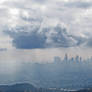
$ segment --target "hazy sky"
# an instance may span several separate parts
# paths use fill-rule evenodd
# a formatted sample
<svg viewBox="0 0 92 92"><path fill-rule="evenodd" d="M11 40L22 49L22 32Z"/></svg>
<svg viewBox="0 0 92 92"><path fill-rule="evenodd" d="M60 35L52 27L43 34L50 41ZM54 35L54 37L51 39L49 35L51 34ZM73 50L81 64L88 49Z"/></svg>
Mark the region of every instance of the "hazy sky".
<svg viewBox="0 0 92 92"><path fill-rule="evenodd" d="M66 53L69 53L70 56L79 54L80 55L84 57L88 57L92 55L92 7L92 0L0 0L0 49L1 53L0 57L1 61L10 61L10 59L16 61L23 61L21 60L30 61L37 61L35 60L41 61L45 60L45 61L50 59L51 60L53 56L62 56Z"/></svg>

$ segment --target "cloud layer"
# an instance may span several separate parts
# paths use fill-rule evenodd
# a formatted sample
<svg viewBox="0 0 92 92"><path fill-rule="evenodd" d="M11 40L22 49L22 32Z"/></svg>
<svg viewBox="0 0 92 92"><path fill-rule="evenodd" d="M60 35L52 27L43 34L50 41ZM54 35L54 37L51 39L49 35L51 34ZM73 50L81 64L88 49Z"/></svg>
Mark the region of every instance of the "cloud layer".
<svg viewBox="0 0 92 92"><path fill-rule="evenodd" d="M31 19L31 23L32 21L34 25L31 28L27 29L29 28L24 26L16 28L13 29L13 28L9 30L7 28L7 32L5 29L5 33L9 34L12 39L13 37L13 42L12 40L13 46L17 47L15 48L23 49L27 49L42 48L48 48L57 47L55 48L62 47L71 47L75 46L79 45L78 46L82 44L83 38L78 37L71 35L67 32L67 27L62 23L60 22L62 21L57 20L59 21L52 19L54 20L48 19L46 18L45 22L43 21L36 26L35 23L36 22L38 22L34 19ZM25 31L26 30L28 31Z"/></svg>
<svg viewBox="0 0 92 92"><path fill-rule="evenodd" d="M8 46L5 48L11 48L16 47L14 48L25 49L41 48L64 47L70 47L91 45L87 47L92 47L90 39L92 38L92 34L91 29L92 23L91 18L92 20L92 1L90 0L74 0L50 0L19 0L21 1L15 0L5 0L0 3L0 12L1 12L0 16L0 20L2 21L0 29L5 33L3 33L5 38L3 39L7 39L7 33L10 37L11 38L7 41L8 43L6 44L10 44L10 47Z"/></svg>

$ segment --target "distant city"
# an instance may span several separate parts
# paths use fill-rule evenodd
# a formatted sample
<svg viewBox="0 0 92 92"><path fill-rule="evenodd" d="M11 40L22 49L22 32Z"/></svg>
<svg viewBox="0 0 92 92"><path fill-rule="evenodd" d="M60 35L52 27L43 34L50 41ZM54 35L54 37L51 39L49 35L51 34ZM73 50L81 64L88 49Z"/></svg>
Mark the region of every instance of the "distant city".
<svg viewBox="0 0 92 92"><path fill-rule="evenodd" d="M73 62L78 63L84 62L82 63L91 63L92 61L92 56L86 59L84 59L80 56L78 55L74 57L70 57L72 58L68 57L68 54L65 54L64 58L58 57L60 56L55 56L54 59L54 63L69 62Z"/></svg>
<svg viewBox="0 0 92 92"><path fill-rule="evenodd" d="M18 78L17 80L21 82L21 81L23 82L27 81L25 82L32 83L34 85L39 86L37 87L48 88L63 88L76 89L92 87L92 57L90 57L84 60L82 57L78 56L72 57L71 58L67 55L69 54L65 54L64 58L58 57L60 56L56 56L53 58L53 62L50 62L44 63L44 60L43 63L36 61L38 62L24 62L24 63L22 62L19 70L18 71L17 78ZM25 79L24 81L21 79Z"/></svg>

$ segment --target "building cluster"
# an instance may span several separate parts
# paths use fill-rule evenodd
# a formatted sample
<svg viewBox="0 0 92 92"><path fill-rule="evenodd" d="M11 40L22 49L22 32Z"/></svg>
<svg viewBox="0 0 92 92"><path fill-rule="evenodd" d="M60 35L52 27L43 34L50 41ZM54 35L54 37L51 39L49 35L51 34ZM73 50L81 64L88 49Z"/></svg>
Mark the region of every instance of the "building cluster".
<svg viewBox="0 0 92 92"><path fill-rule="evenodd" d="M92 57L85 59L84 59L80 56L76 55L78 56L72 57L71 58L67 56L69 55L67 54L66 53L63 59L61 57L57 56L54 57L54 63L67 62L77 62L75 63L79 62L77 63L81 62L79 63L84 62L92 62Z"/></svg>

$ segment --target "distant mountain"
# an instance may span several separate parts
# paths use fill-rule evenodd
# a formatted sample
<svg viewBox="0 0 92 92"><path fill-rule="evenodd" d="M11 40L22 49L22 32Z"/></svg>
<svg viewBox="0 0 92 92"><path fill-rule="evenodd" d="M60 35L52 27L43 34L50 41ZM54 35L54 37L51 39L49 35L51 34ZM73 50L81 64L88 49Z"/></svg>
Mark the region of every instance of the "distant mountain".
<svg viewBox="0 0 92 92"><path fill-rule="evenodd" d="M31 92L36 92L37 89L32 85L28 84L24 83L26 84L17 84L9 86L10 85L1 85L0 88L0 92L26 92L27 91L28 92L33 91Z"/></svg>
<svg viewBox="0 0 92 92"><path fill-rule="evenodd" d="M48 88L48 89L45 89L45 88L37 88L30 84L24 83L24 84L15 84L15 85L11 85L11 86L10 85L2 85L0 86L0 92L71 92L71 91L69 91L65 89ZM72 92L73 92L73 91Z"/></svg>
<svg viewBox="0 0 92 92"><path fill-rule="evenodd" d="M49 89L43 88L38 88L33 86L33 85L26 83L21 83L21 84L7 85L1 85L0 88L0 92L92 92L92 89L91 88L87 89L83 89L78 91L74 90L62 89L61 87L60 89L54 88L47 88Z"/></svg>

